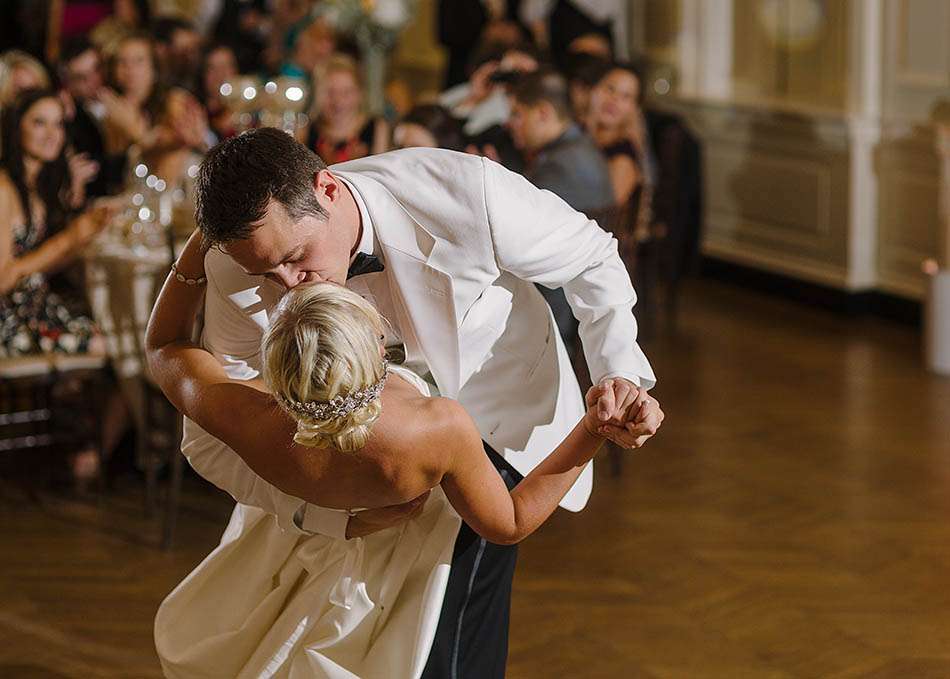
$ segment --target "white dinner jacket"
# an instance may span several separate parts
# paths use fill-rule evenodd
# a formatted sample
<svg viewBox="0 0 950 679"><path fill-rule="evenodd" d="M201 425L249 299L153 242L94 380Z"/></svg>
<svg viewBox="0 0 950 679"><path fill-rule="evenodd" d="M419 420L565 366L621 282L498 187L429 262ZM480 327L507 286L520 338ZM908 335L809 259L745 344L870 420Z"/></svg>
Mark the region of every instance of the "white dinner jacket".
<svg viewBox="0 0 950 679"><path fill-rule="evenodd" d="M580 390L550 310L533 283L562 288L579 322L579 331L594 383L607 376L622 376L649 388L655 383L654 373L636 341L637 325L631 310L637 299L612 237L550 192L538 189L521 176L481 157L436 149L405 149L336 165L330 169L355 188L369 213L385 266L399 328L410 358L419 357L427 365L442 395L458 399L473 417L484 439L525 475L561 442L585 412ZM230 258L212 249L206 261L208 280L203 341L235 379L256 377L260 366L260 340L269 315L283 291L276 284L244 273ZM240 501L276 514L283 527L343 536L346 514L316 507L285 494L256 475L231 449L187 421L183 451L197 471ZM583 508L591 492L592 470L589 465L560 505L575 512Z"/></svg>

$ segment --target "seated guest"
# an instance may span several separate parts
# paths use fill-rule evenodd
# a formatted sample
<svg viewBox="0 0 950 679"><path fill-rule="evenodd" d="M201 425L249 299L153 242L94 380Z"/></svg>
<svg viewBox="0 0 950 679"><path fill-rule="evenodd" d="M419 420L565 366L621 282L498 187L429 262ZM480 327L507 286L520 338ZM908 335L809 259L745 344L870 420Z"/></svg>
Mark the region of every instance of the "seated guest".
<svg viewBox="0 0 950 679"><path fill-rule="evenodd" d="M521 74L533 72L539 68L540 59L536 50L528 44L521 44L515 47L501 47L490 44L485 46L475 60L476 65L468 81L443 92L439 99L439 103L449 109L454 116L464 120L464 131L467 136L474 137L497 125L504 125L509 115L507 95L507 86Z"/></svg>
<svg viewBox="0 0 950 679"><path fill-rule="evenodd" d="M211 130L219 141L236 135L237 131L232 113L220 91L222 85L237 78L240 73L236 54L233 48L225 44L220 43L210 46L205 53L200 71L199 94L200 102L204 107Z"/></svg>
<svg viewBox="0 0 950 679"><path fill-rule="evenodd" d="M63 106L55 92L48 90L29 90L20 97L3 120L3 152L0 158L0 307L0 355L8 356L41 352L81 353L89 350L95 339L93 323L76 308L75 300L65 300L49 292L45 276L64 265L106 225L109 213L100 207L70 220L69 195L72 189L66 147Z"/></svg>
<svg viewBox="0 0 950 679"><path fill-rule="evenodd" d="M504 48L498 51L491 45L485 46L469 81L447 91L440 96L439 103L449 109L453 115L463 121L463 131L469 141L466 151L486 156L517 172L524 170L521 154L514 147L505 125L510 113L507 94L509 85L522 75L538 70L540 57L533 46L522 44L512 48Z"/></svg>
<svg viewBox="0 0 950 679"><path fill-rule="evenodd" d="M364 104L365 96L360 70L355 60L350 57L338 54L333 56L327 63L316 85L314 119L307 131L306 145L323 159L328 165L387 151L389 142L389 126L383 118L373 118L367 115Z"/></svg>
<svg viewBox="0 0 950 679"><path fill-rule="evenodd" d="M122 184L129 148L134 144L148 147L151 143L152 126L162 103L162 93L158 81L157 67L152 40L146 34L136 34L125 38L119 43L111 64L110 77L112 88L106 86L100 90L99 99L105 108L104 126L107 157L107 181L113 189Z"/></svg>
<svg viewBox="0 0 950 679"><path fill-rule="evenodd" d="M414 107L396 126L393 135L394 143L397 148L419 147L440 148L458 151L462 151L465 145L460 123L445 108L435 104L427 104Z"/></svg>
<svg viewBox="0 0 950 679"><path fill-rule="evenodd" d="M532 22L543 22L548 39L547 44L558 66L562 68L566 65L562 60L570 54L582 51L609 59L614 58L626 58L628 50L627 27L627 2L623 0L534 0L526 13Z"/></svg>
<svg viewBox="0 0 950 679"><path fill-rule="evenodd" d="M286 38L288 58L280 68L279 74L309 80L314 76L319 77L320 72L337 52L337 37L329 21L322 17L306 19L287 31Z"/></svg>
<svg viewBox="0 0 950 679"><path fill-rule="evenodd" d="M154 175L164 180L173 199L173 219L176 232L189 233L194 227L194 178L205 153L215 140L210 130L204 110L194 96L182 88L174 88L168 91L158 115L154 131L154 140L150 147L142 150L140 158Z"/></svg>
<svg viewBox="0 0 950 679"><path fill-rule="evenodd" d="M650 145L641 104L642 98L639 71L631 65L615 64L609 68L591 91L589 108L586 120L587 129L607 159L618 211L608 220L601 222L601 226L615 235L619 242L620 253L634 281L640 280L637 263L643 253L641 245L651 237L653 182L651 178ZM637 285L647 295L646 285Z"/></svg>
<svg viewBox="0 0 950 679"><path fill-rule="evenodd" d="M63 105L55 92L48 90L27 90L6 113L3 120L3 152L0 158L0 357L13 357L41 353L104 354L104 345L78 294L64 295L51 290L48 277L75 258L78 252L106 226L111 216L110 208L100 206L71 218L68 198L72 188L67 160ZM103 428L104 454L110 454L125 427L125 410L116 393L111 400ZM73 458L73 471L78 481L87 480L98 472L98 456L94 449L85 449Z"/></svg>
<svg viewBox="0 0 950 679"><path fill-rule="evenodd" d="M542 70L524 76L513 85L511 91L511 115L508 123L515 145L528 156L525 175L532 183L559 196L572 207L593 217L599 212L610 208L614 198L607 167L603 156L591 140L572 120L567 84L564 78L554 71ZM553 290L539 286L552 309L565 344L571 349L578 345L578 323L561 289Z"/></svg>
<svg viewBox="0 0 950 679"><path fill-rule="evenodd" d="M569 93L572 110L575 120L580 121L586 120L588 114L591 90L612 67L612 62L589 54L579 53L568 56L565 74L568 81Z"/></svg>
<svg viewBox="0 0 950 679"><path fill-rule="evenodd" d="M599 149L582 129L573 122L566 81L561 75L551 70L542 70L522 77L511 89L511 114L508 123L515 145L527 155L526 175L535 185L552 191L578 211L589 213L609 208L615 200L607 165Z"/></svg>
<svg viewBox="0 0 950 679"><path fill-rule="evenodd" d="M466 68L479 45L488 42L513 45L526 39L529 35L528 28L522 22L518 12L520 1L485 2L481 0L439 0L437 10L438 40L446 48L448 59L445 77L445 87L449 88L464 82L467 76Z"/></svg>
<svg viewBox="0 0 950 679"><path fill-rule="evenodd" d="M167 86L179 86L194 91L197 87L202 55L202 37L191 23L177 17L160 17L153 23L151 31L155 40L155 50L162 81Z"/></svg>
<svg viewBox="0 0 950 679"><path fill-rule="evenodd" d="M0 57L0 110L4 109L13 103L22 92L31 89L50 88L50 78L44 66L36 59L30 55L19 50L9 50Z"/></svg>
<svg viewBox="0 0 950 679"><path fill-rule="evenodd" d="M607 70L591 91L588 114L585 121L588 132L607 157L617 205L626 205L631 201L643 182L644 136L641 84L639 73L633 66L617 64Z"/></svg>
<svg viewBox="0 0 950 679"><path fill-rule="evenodd" d="M105 195L107 190L104 178L99 171L105 160L105 147L101 120L105 114L104 107L97 101L98 93L104 85L100 54L86 38L78 38L67 43L61 52L61 58L58 69L62 86L61 96L66 108L67 137L72 147L70 158L72 176L87 175L92 179L85 189L90 197Z"/></svg>
<svg viewBox="0 0 950 679"><path fill-rule="evenodd" d="M213 31L214 41L232 43L238 62L238 71L245 73L257 72L262 66L262 54L267 44L267 38L272 26L271 18L268 14L269 0L220 0L219 11Z"/></svg>
<svg viewBox="0 0 950 679"><path fill-rule="evenodd" d="M145 30L149 25L151 16L149 0L113 0L111 15L97 24L89 34L90 41L105 55L109 57L113 56L119 45L125 38Z"/></svg>

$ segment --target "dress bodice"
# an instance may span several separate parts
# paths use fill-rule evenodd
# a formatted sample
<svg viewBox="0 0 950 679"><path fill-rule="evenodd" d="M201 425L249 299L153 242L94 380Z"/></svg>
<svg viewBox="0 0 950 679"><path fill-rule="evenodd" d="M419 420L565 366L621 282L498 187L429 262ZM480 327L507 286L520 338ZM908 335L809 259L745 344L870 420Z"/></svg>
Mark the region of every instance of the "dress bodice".
<svg viewBox="0 0 950 679"><path fill-rule="evenodd" d="M403 366L399 365L389 364L387 369L391 373L397 374L418 389L422 395L427 397L431 396L431 392L429 384L421 377L411 370Z"/></svg>

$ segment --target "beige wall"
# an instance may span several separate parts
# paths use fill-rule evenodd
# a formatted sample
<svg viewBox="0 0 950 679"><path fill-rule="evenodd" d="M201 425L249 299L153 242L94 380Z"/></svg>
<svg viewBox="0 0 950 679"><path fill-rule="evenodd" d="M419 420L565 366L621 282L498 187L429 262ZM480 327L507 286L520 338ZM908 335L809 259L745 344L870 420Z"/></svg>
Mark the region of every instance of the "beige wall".
<svg viewBox="0 0 950 679"><path fill-rule="evenodd" d="M938 102L950 100L950 4L944 0L886 0L885 18L882 109L885 123L877 157L877 170L880 184L878 265L881 289L919 298L925 282L920 272L921 261L935 254L939 221L938 205L939 171L931 113Z"/></svg>
<svg viewBox="0 0 950 679"><path fill-rule="evenodd" d="M796 4L804 0L767 5L758 0L734 0L733 18L734 26L733 72L736 95L746 99L761 98L836 109L842 109L846 103L847 84L848 8L845 2L824 3L824 18L812 25L808 18L817 16L802 9L795 11ZM779 29L778 33L769 30L768 26L780 27L795 21L796 17L804 25L799 31L802 37L796 40Z"/></svg>
<svg viewBox="0 0 950 679"><path fill-rule="evenodd" d="M818 39L791 49L776 47L756 13L765 4L754 0L732 0L732 38L729 45L714 45L715 36L703 35L701 21L690 27L689 1L633 0L642 24L641 47L664 70L690 68L684 57L702 64L703 50L723 49L732 51L731 89L727 97L691 93L685 98L673 95L657 103L681 111L704 143L707 199L705 251L709 254L849 290L874 288L913 298L921 298L926 284L919 265L936 251L939 171L931 116L936 105L950 102L950 2L943 0L838 0L822 3L827 10ZM868 242L867 273L855 274L863 242ZM866 12L881 10L869 23Z"/></svg>

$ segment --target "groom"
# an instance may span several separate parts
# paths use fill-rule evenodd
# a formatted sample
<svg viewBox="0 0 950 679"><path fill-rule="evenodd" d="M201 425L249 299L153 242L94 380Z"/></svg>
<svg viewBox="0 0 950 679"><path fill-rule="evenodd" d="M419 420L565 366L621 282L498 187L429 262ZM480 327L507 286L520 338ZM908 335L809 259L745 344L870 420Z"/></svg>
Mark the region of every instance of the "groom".
<svg viewBox="0 0 950 679"><path fill-rule="evenodd" d="M282 292L302 283L328 281L347 285L371 301L390 322L385 344L444 396L460 400L480 428L487 453L511 487L558 444L584 413L584 402L548 306L533 284L563 288L576 318L594 384L620 379L635 406L628 408L604 395L599 405L606 433L619 445L634 449L655 433L664 415L647 390L656 382L651 367L636 342L637 326L631 311L636 298L613 238L559 199L487 159L443 150L409 149L344 163L329 170L318 157L280 130L257 129L214 147L204 162L197 181L197 225L213 246L206 259L208 285L202 341L235 380L259 377L261 335ZM458 537L436 636L423 677L502 677L505 665L510 588L516 549L488 544L463 524ZM195 470L243 503L272 513L286 530L348 538L373 533L406 518L400 507L350 515L308 502L306 469L284 467L276 454L265 462L245 460L187 419L183 451ZM588 467L560 505L575 512L583 508L591 492L592 470Z"/></svg>

